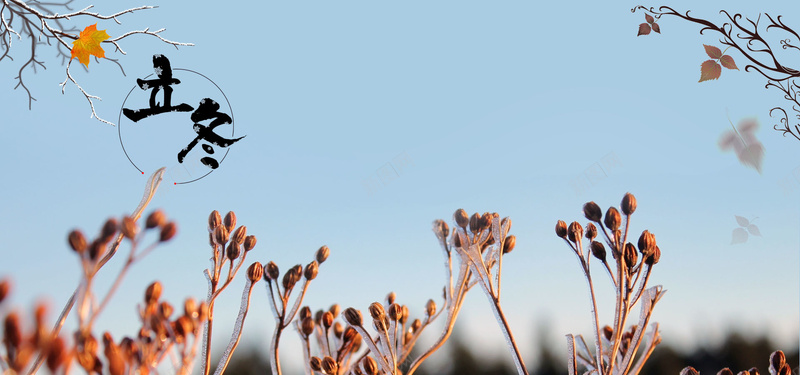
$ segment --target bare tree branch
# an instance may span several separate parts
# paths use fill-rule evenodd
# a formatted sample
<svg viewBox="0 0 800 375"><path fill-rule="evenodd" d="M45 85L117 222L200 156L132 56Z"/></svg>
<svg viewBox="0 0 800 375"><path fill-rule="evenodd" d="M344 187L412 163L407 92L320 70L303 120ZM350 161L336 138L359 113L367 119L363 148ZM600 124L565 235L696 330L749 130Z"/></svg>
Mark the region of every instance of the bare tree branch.
<svg viewBox="0 0 800 375"><path fill-rule="evenodd" d="M7 59L14 62L11 52L14 40L28 40L30 46L27 59L21 65L15 78L17 82L15 89L22 88L27 93L30 110L35 99L23 78L23 71L29 68L36 72L37 67L46 68L45 63L36 55L41 47L53 47L56 51L55 57L60 57L62 65L66 64L66 79L60 84L63 95L68 81L73 83L89 102L92 117L113 126L114 124L101 118L97 115L93 100L101 100L99 96L88 94L69 72L72 56L72 43L79 38L81 28L77 27L90 20L112 20L118 24L122 24L118 17L127 14L157 8L157 6L141 6L106 15L89 11L95 6L91 5L76 11L70 5L73 0L67 0L63 2L42 2L34 0L0 0L0 61ZM193 44L173 41L159 35L166 29L162 28L155 31L146 28L142 30L133 30L102 42L113 45L116 51L126 55L119 42L126 38L138 34L154 36L162 42L176 47L183 46L193 46ZM125 76L124 70L118 60L105 57L116 64ZM67 26L67 21L78 22L77 18L84 20L77 26ZM78 17L73 21L73 17Z"/></svg>

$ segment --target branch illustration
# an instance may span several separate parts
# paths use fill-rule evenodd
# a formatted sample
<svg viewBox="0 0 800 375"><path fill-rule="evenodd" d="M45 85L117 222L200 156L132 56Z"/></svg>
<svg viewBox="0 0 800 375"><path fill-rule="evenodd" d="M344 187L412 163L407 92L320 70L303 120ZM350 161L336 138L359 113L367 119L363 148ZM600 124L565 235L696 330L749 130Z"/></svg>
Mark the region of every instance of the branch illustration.
<svg viewBox="0 0 800 375"><path fill-rule="evenodd" d="M800 35L793 29L784 23L781 16L774 17L764 12L764 16L770 21L764 28L759 14L755 21L738 13L732 15L724 10L719 11L728 19L719 25L706 19L692 17L687 10L684 15L667 6L661 6L657 10L653 7L636 6L630 10L634 13L641 8L644 12L649 25L655 24L664 15L674 16L702 26L700 32L701 36L708 30L721 34L720 43L741 53L748 62L744 70L748 72L754 70L768 80L765 88L775 87L781 91L795 113L795 117L798 123L790 124L789 115L786 108L779 106L772 108L769 113L772 118L774 112L780 112L779 124L772 126L777 131L782 132L784 137L789 134L800 141L800 85L797 80L800 76L800 71L785 64L785 56L776 56L777 48L800 51L800 47L791 40L800 41ZM773 28L789 34L789 38L781 39L778 46L766 40L763 35ZM640 24L640 35L647 35L650 31L644 33Z"/></svg>
<svg viewBox="0 0 800 375"><path fill-rule="evenodd" d="M17 83L14 89L22 88L28 97L29 111L32 107L32 102L36 100L23 77L23 72L28 68L36 73L38 68L46 69L45 62L39 56L43 50L55 49L56 57L60 57L62 65L66 65L65 80L60 84L63 95L68 81L72 82L87 100L91 110L91 116L104 123L114 125L97 114L94 101L102 99L86 91L70 72L71 62L74 57L78 57L88 71L89 54L94 55L96 63L101 58L111 61L119 66L123 75L125 74L118 60L106 57L99 43L107 43L114 46L115 51L125 55L120 43L124 39L137 34L149 35L158 38L161 42L174 46L193 46L193 44L173 41L163 38L160 34L166 29L162 28L154 31L149 29L128 31L116 37L110 38L103 30L99 30L107 37L101 40L96 40L96 49L88 51L83 58L76 51L92 26L88 27L83 31L76 27L67 25L68 21L81 20L86 23L87 19L95 22L110 20L120 24L119 17L126 14L157 8L156 6L142 6L128 9L107 15L91 12L93 5L75 11L71 6L72 0L61 2L42 2L35 0L3 0L0 4L0 61L7 59L13 62L12 47L14 40L23 41L28 46L23 53L25 60L20 65L15 78Z"/></svg>

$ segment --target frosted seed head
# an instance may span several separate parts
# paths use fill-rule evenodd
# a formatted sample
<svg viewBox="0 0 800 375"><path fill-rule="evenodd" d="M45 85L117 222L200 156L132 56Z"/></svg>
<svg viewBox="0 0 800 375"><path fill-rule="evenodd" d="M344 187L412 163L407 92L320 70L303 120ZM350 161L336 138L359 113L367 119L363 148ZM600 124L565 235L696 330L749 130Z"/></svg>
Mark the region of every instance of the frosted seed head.
<svg viewBox="0 0 800 375"><path fill-rule="evenodd" d="M439 226L442 233L445 238L449 235L450 231L448 224L443 220L438 220Z"/></svg>
<svg viewBox="0 0 800 375"><path fill-rule="evenodd" d="M245 238L244 243L244 248L245 252L248 252L252 250L255 246L257 242L257 238L253 235L249 235Z"/></svg>
<svg viewBox="0 0 800 375"><path fill-rule="evenodd" d="M160 227L166 223L166 217L162 210L157 209L148 215L145 225L145 229L150 229Z"/></svg>
<svg viewBox="0 0 800 375"><path fill-rule="evenodd" d="M436 303L431 299L429 299L426 304L426 316L428 317L432 317L436 312Z"/></svg>
<svg viewBox="0 0 800 375"><path fill-rule="evenodd" d="M320 264L324 263L327 258L328 258L330 251L328 247L323 245L323 246L318 249L315 255L316 261Z"/></svg>
<svg viewBox="0 0 800 375"><path fill-rule="evenodd" d="M655 237L652 233L645 229L640 236L638 241L638 245L640 252L644 255L651 253L654 249L656 245L656 241Z"/></svg>
<svg viewBox="0 0 800 375"><path fill-rule="evenodd" d="M226 257L231 261L233 261L238 258L241 253L239 246L234 242L232 241L228 243L226 250Z"/></svg>
<svg viewBox="0 0 800 375"><path fill-rule="evenodd" d="M2 279L4 280L0 280L0 303L2 303L5 298L9 295L11 287L11 281L7 279Z"/></svg>
<svg viewBox="0 0 800 375"><path fill-rule="evenodd" d="M480 223L480 230L487 229L491 227L493 217L493 213L486 212L481 216Z"/></svg>
<svg viewBox="0 0 800 375"><path fill-rule="evenodd" d="M390 305L394 303L396 299L396 293L392 291L393 292L388 293L386 297L386 305Z"/></svg>
<svg viewBox="0 0 800 375"><path fill-rule="evenodd" d="M777 373L781 370L784 365L786 360L785 355L782 351L779 350L774 352L770 356L770 373Z"/></svg>
<svg viewBox="0 0 800 375"><path fill-rule="evenodd" d="M162 292L162 285L159 281L155 281L148 286L146 290L144 300L147 305L151 305L155 303L160 299Z"/></svg>
<svg viewBox="0 0 800 375"><path fill-rule="evenodd" d="M385 315L385 311L382 304L381 304L377 302L373 302L369 307L369 311L372 318L376 320L381 320L383 319Z"/></svg>
<svg viewBox="0 0 800 375"><path fill-rule="evenodd" d="M174 222L170 222L166 224L161 228L159 241L164 242L168 241L174 237L177 232L177 226Z"/></svg>
<svg viewBox="0 0 800 375"><path fill-rule="evenodd" d="M624 248L624 259L627 266L631 268L635 265L638 259L637 251L635 247L632 243L628 242Z"/></svg>
<svg viewBox="0 0 800 375"><path fill-rule="evenodd" d="M568 229L566 224L563 220L558 220L555 229L557 236L562 238L566 238Z"/></svg>
<svg viewBox="0 0 800 375"><path fill-rule="evenodd" d="M224 219L223 223L229 233L233 231L236 225L236 216L234 212L233 211L229 211L226 215Z"/></svg>
<svg viewBox="0 0 800 375"><path fill-rule="evenodd" d="M482 222L480 214L476 212L470 217L469 222L469 228L472 233L477 233L482 229L481 226L481 222Z"/></svg>
<svg viewBox="0 0 800 375"><path fill-rule="evenodd" d="M592 241L590 247L593 256L601 261L605 262L606 258L606 251L604 245L600 242L596 241Z"/></svg>
<svg viewBox="0 0 800 375"><path fill-rule="evenodd" d="M362 322L363 322L361 313L357 310L351 307L345 309L343 313L344 318L347 323L353 326L359 327L362 326Z"/></svg>
<svg viewBox="0 0 800 375"><path fill-rule="evenodd" d="M214 231L214 240L217 245L221 245L222 246L226 244L228 242L229 238L229 232L226 227L227 226L222 225L218 225Z"/></svg>
<svg viewBox="0 0 800 375"><path fill-rule="evenodd" d="M594 201L590 201L583 206L583 211L586 218L591 221L599 223L602 217L602 211L600 207Z"/></svg>
<svg viewBox="0 0 800 375"><path fill-rule="evenodd" d="M208 222L208 226L209 232L214 232L218 226L220 226L222 222L222 219L219 212L217 210L213 210L209 216Z"/></svg>
<svg viewBox="0 0 800 375"><path fill-rule="evenodd" d="M453 243L455 247L461 248L462 246L462 244L460 236L456 233L455 232L453 236L454 238Z"/></svg>
<svg viewBox="0 0 800 375"><path fill-rule="evenodd" d="M276 280L280 277L278 265L271 261L266 265L266 271L264 274L265 281L269 282L272 280Z"/></svg>
<svg viewBox="0 0 800 375"><path fill-rule="evenodd" d="M322 359L321 366L322 370L327 374L337 374L338 372L338 365L336 361L331 357L330 356L326 356Z"/></svg>
<svg viewBox="0 0 800 375"><path fill-rule="evenodd" d="M394 321L397 321L401 319L403 315L403 311L401 306L395 303L391 304L388 310L388 314L390 319Z"/></svg>
<svg viewBox="0 0 800 375"><path fill-rule="evenodd" d="M377 375L378 373L378 367L377 363L372 357L368 356L367 356L363 358L362 362L362 366L366 374L367 375Z"/></svg>
<svg viewBox="0 0 800 375"><path fill-rule="evenodd" d="M302 319L301 328L302 333L307 337L313 333L315 326L313 319L309 316Z"/></svg>
<svg viewBox="0 0 800 375"><path fill-rule="evenodd" d="M308 281L315 279L318 273L318 263L315 261L311 261L305 268L304 272L304 276Z"/></svg>
<svg viewBox="0 0 800 375"><path fill-rule="evenodd" d="M645 257L644 262L649 265L651 266L657 263L660 259L661 251L660 253L660 249L657 245L652 252L652 253Z"/></svg>
<svg viewBox="0 0 800 375"><path fill-rule="evenodd" d="M636 199L634 195L629 192L625 194L621 203L621 208L624 215L628 216L635 212L637 205Z"/></svg>
<svg viewBox="0 0 800 375"><path fill-rule="evenodd" d="M585 237L591 241L597 236L597 230L596 226L592 223L591 222L587 224L585 233Z"/></svg>
<svg viewBox="0 0 800 375"><path fill-rule="evenodd" d="M107 243L112 239L117 232L118 226L116 219L110 218L105 222L100 235L101 242Z"/></svg>
<svg viewBox="0 0 800 375"><path fill-rule="evenodd" d="M331 305L328 311L332 313L334 317L338 316L341 311L341 308L339 304L334 304L332 305Z"/></svg>
<svg viewBox="0 0 800 375"><path fill-rule="evenodd" d="M583 229L581 225L576 221L573 221L569 226L567 234L568 238L571 242L576 243L583 235Z"/></svg>
<svg viewBox="0 0 800 375"><path fill-rule="evenodd" d="M309 364L312 370L317 371L317 372L322 371L321 362L321 361L318 357L314 356L313 355L309 361Z"/></svg>
<svg viewBox="0 0 800 375"><path fill-rule="evenodd" d="M254 262L248 267L247 272L247 276L251 283L255 283L259 281L263 276L263 268L262 264L258 262Z"/></svg>
<svg viewBox="0 0 800 375"><path fill-rule="evenodd" d="M232 238L231 236L231 241L239 245L243 244L246 236L246 226L239 226L233 233Z"/></svg>
<svg viewBox="0 0 800 375"><path fill-rule="evenodd" d="M137 229L135 221L131 217L127 216L123 217L120 229L125 238L131 239L131 240L135 238L137 233Z"/></svg>
<svg viewBox="0 0 800 375"><path fill-rule="evenodd" d="M509 235L511 236L507 236L503 244L503 248L502 250L503 254L506 254L511 252L515 247L516 241L516 237L513 235Z"/></svg>
<svg viewBox="0 0 800 375"><path fill-rule="evenodd" d="M326 329L331 327L333 324L334 317L333 316L329 311L327 311L322 314L321 321L322 324Z"/></svg>
<svg viewBox="0 0 800 375"><path fill-rule="evenodd" d="M607 211L605 216L604 223L607 228L613 231L618 230L621 222L621 217L619 211L614 207L610 207Z"/></svg>
<svg viewBox="0 0 800 375"><path fill-rule="evenodd" d="M70 232L68 236L68 242L72 250L80 254L81 254L86 250L87 246L87 242L82 232L76 229Z"/></svg>
<svg viewBox="0 0 800 375"><path fill-rule="evenodd" d="M461 209L459 209L455 211L454 215L454 219L459 227L466 229L467 225L468 225L470 220L465 210Z"/></svg>

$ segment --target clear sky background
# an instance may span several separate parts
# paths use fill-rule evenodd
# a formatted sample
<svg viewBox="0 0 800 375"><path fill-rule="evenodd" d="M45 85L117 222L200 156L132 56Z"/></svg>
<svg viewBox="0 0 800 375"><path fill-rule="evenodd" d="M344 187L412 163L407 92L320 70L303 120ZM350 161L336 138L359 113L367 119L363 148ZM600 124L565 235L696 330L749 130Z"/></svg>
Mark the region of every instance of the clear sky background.
<svg viewBox="0 0 800 375"><path fill-rule="evenodd" d="M594 199L604 210L632 191L639 201L632 228L636 238L645 228L655 233L663 255L650 281L669 290L654 312L665 342L688 349L716 343L731 328L752 336L767 335L785 350L797 348L800 314L800 179L799 142L776 131L768 110L788 103L756 73L723 69L720 80L698 83L705 44L720 46L717 34L698 35L699 27L671 16L660 19L661 35L635 36L644 13L629 11L634 4L612 5L602 2L408 2L401 4L349 1L286 4L271 2L216 4L173 0L154 9L120 17L123 24L99 23L112 37L132 29L167 27L164 38L197 44L177 50L149 36L131 37L122 43L126 56L105 45L109 57L119 58L127 77L110 61L92 62L87 73L74 64L72 72L87 91L104 99L96 105L100 115L114 121L134 81L152 73L152 54L166 54L174 68L192 69L212 79L224 91L234 112L236 135L247 137L233 146L219 169L199 182L175 186L173 168L145 213L159 207L180 225L177 237L134 267L99 325L119 335L134 334L135 308L149 282L161 280L167 298L177 303L187 296L203 297L207 292L202 270L209 266L206 223L211 210L233 211L259 242L248 260L275 261L283 271L298 263L307 264L318 247L327 243L332 253L307 293L306 303L316 310L337 303L362 309L391 291L419 317L428 298L439 301L445 273L430 222L441 217L451 222L455 209L497 212L512 219L518 245L503 268L503 306L529 363L534 363L534 337L543 321L558 351L565 354L563 334L592 332L586 284L574 255L552 231L557 220L584 222L582 205ZM25 93L12 88L26 44L14 41L15 61L0 62L0 109L3 138L0 195L0 274L14 279L14 304L26 309L45 297L59 310L79 281L78 261L64 240L73 227L94 236L106 218L130 214L139 202L147 178L131 166L120 146L117 128L90 119L86 100L71 84L61 96L64 68L49 49L39 49L48 70L22 73L37 100L29 112ZM800 8L787 2L677 1L661 4L721 23L720 8L755 18L759 12L784 15L784 23L800 30ZM742 165L733 152L721 152L716 141L731 128L730 121L756 117L762 126L755 134L766 149L761 173ZM480 291L476 288L467 299L459 326L487 352L502 354L502 336ZM257 289L243 340L267 347L273 324L263 285ZM217 306L218 339L233 325L243 283L243 274ZM737 215L753 220L763 235L732 246ZM613 293L605 276L597 276L602 321L613 320ZM299 361L299 347L290 333L282 350L287 362ZM102 14L148 3L122 1L96 7ZM118 259L100 274L107 285L122 263ZM800 56L786 54L786 65L800 67ZM747 64L741 54L729 51L741 69ZM80 29L95 22L74 19Z"/></svg>

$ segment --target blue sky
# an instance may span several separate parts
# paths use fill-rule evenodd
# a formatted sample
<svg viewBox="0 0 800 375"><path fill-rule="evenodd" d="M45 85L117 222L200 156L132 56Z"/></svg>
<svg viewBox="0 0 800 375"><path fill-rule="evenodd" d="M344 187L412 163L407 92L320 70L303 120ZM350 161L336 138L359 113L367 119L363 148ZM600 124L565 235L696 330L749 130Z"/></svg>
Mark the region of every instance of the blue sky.
<svg viewBox="0 0 800 375"><path fill-rule="evenodd" d="M454 2L387 4L359 1L301 4L256 3L249 7L198 8L197 2L174 1L122 18L122 25L99 23L113 37L129 29L166 27L163 37L196 45L177 50L145 35L124 40L125 56L106 48L108 57L119 58L127 76L106 60L72 71L85 90L104 99L96 105L101 116L114 120L135 80L152 73L152 54L166 54L174 68L192 69L212 79L226 94L235 115L236 136L247 136L233 146L219 169L198 182L175 186L173 168L146 212L160 207L179 224L179 235L133 268L101 323L122 336L135 320L134 308L148 283L160 279L170 300L206 295L202 271L208 264L206 220L210 210L233 211L259 240L251 260L276 261L282 270L311 260L317 247L327 243L332 252L305 300L314 310L338 303L363 309L392 291L418 315L428 298L437 298L444 283L440 252L429 225L436 218L451 219L456 208L511 216L518 243L503 269L503 306L526 351L532 352L536 322L548 318L560 351L565 333L590 333L589 301L577 261L553 231L556 220L584 222L581 206L592 199L604 208L618 204L628 190L637 196L640 206L633 218L633 233L647 229L656 234L663 256L650 281L669 290L655 312L665 341L687 347L715 343L728 328L769 335L785 349L797 347L800 316L799 236L800 181L799 142L774 131L769 109L787 104L776 89L764 90L765 80L756 73L724 69L720 80L698 83L700 63L708 59L702 44L719 45L718 37L671 16L660 19L662 34L635 37L644 14L619 6L598 3ZM131 166L121 149L117 128L91 120L85 98L70 84L62 96L57 83L64 81L64 67L42 50L48 70L23 73L37 100L29 112L24 93L12 90L19 60L0 62L5 172L0 194L0 238L5 254L0 273L15 280L15 305L26 306L47 297L58 310L77 284L80 269L64 238L75 227L93 235L107 217L129 214L139 202L146 178ZM727 115L734 122L756 116L762 127L755 133L766 149L761 173L740 164L733 152L721 152L716 141L731 128ZM800 27L798 8L783 2L706 2L701 6L682 0L667 5L721 23L720 8L755 18L759 12L784 15L783 22ZM501 335L477 289L468 300L462 317L467 336L500 343ZM244 340L257 343L273 326L262 286L257 291ZM736 214L753 220L763 235L731 246ZM234 322L242 280L218 306L218 321ZM600 319L612 320L612 294L604 276L595 278L607 302ZM142 4L125 1L96 7L102 14ZM111 263L102 277L109 281L121 264ZM746 63L741 55L730 52L741 69ZM292 357L292 340L282 352ZM184 93L199 94L187 84Z"/></svg>

